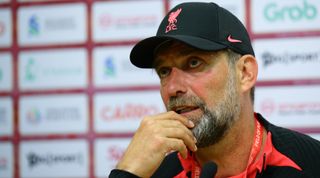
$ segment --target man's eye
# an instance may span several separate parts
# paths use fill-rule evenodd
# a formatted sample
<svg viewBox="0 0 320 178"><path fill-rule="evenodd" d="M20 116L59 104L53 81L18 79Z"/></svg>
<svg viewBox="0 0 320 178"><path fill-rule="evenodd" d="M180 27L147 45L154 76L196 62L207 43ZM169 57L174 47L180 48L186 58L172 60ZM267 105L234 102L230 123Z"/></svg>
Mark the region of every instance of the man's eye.
<svg viewBox="0 0 320 178"><path fill-rule="evenodd" d="M170 73L170 68L164 67L163 67L159 69L158 68L157 72L160 78L163 78L169 75Z"/></svg>
<svg viewBox="0 0 320 178"><path fill-rule="evenodd" d="M191 68L195 68L202 64L202 61L198 59L192 59L188 61L188 67Z"/></svg>

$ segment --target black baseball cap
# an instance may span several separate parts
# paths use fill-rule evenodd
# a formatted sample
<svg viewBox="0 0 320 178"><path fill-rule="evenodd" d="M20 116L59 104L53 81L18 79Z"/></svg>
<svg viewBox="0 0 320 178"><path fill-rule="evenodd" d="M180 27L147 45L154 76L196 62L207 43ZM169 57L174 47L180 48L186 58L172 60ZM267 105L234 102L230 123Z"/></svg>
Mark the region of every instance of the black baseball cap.
<svg viewBox="0 0 320 178"><path fill-rule="evenodd" d="M147 38L137 43L133 48L130 54L130 60L134 66L142 68L152 68L153 64L155 49L163 43L169 40L173 40L181 42L191 46L197 49L208 51L215 51L228 48L242 55L249 54L254 55L254 53L248 33L246 29L239 19L230 12L214 3L192 2L188 3L183 3L178 5L171 9L162 21L155 36Z"/></svg>

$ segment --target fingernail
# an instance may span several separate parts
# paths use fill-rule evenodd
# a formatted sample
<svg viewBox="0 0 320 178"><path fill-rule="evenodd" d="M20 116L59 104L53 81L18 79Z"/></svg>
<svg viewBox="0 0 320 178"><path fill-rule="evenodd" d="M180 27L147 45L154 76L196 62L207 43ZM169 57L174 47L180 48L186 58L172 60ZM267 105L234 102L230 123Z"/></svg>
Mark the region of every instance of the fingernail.
<svg viewBox="0 0 320 178"><path fill-rule="evenodd" d="M194 123L190 120L189 121L189 125L192 127L194 127Z"/></svg>
<svg viewBox="0 0 320 178"><path fill-rule="evenodd" d="M197 146L195 144L194 149L194 151L197 151Z"/></svg>
<svg viewBox="0 0 320 178"><path fill-rule="evenodd" d="M194 142L197 143L197 140L195 136L194 138Z"/></svg>

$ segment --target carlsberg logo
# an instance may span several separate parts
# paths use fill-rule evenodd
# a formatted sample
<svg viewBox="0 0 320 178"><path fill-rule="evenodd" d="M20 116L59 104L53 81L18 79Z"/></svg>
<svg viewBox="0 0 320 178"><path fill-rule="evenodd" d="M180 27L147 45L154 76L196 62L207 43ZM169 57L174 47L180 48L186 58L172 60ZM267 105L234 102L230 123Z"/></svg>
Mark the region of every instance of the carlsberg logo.
<svg viewBox="0 0 320 178"><path fill-rule="evenodd" d="M296 22L296 21L305 20L312 20L316 18L318 14L318 11L315 5L312 4L306 0L302 0L302 4L296 4L285 6L280 7L277 3L273 3L267 4L267 5L264 10L264 15L267 20L271 22L281 21L285 21L290 20Z"/></svg>

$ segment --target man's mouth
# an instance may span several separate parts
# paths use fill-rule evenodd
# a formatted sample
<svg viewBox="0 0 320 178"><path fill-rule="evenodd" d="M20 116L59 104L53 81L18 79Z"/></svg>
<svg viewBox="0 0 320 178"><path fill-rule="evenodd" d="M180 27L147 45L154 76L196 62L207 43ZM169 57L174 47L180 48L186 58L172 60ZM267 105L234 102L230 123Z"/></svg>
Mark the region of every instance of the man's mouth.
<svg viewBox="0 0 320 178"><path fill-rule="evenodd" d="M199 107L195 106L180 106L178 107L174 107L172 110L179 114L183 114L186 113L199 109Z"/></svg>

